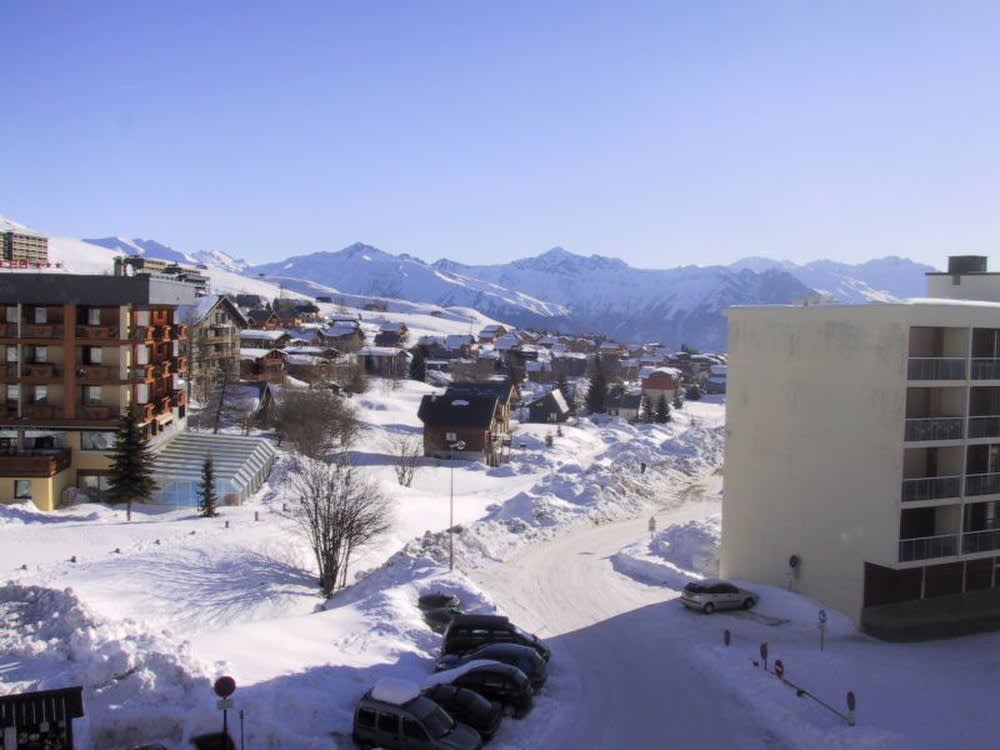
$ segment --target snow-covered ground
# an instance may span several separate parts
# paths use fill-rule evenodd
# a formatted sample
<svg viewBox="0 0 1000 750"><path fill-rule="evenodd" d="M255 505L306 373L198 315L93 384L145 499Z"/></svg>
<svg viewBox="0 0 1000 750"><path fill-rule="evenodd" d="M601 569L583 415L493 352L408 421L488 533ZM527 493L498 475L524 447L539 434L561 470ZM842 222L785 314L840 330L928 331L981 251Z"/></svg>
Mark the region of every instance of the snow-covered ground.
<svg viewBox="0 0 1000 750"><path fill-rule="evenodd" d="M370 392L354 400L367 427L354 457L394 501L392 530L356 556L349 588L326 602L318 596L310 552L280 508L288 499L288 458L284 454L267 485L243 507L223 508L219 519L199 519L190 511L146 506L127 524L121 511L89 503L48 515L22 506L0 506L0 571L0 693L83 684L87 717L79 723L81 747L114 750L156 740L179 750L191 735L220 726L210 682L224 673L236 677L248 748L348 748L353 707L361 694L381 675L426 680L441 640L422 623L415 599L432 589L458 593L467 611L502 612L547 639L553 649L550 678L526 719L505 721L492 744L497 748L742 747L940 747L949 739L964 747L993 746L989 707L992 660L983 658L1000 637L982 636L932 644L886 645L856 634L844 617L832 611L825 651L819 652L814 603L789 592L761 587L762 601L756 613L703 616L683 611L675 599L683 582L713 572L720 511L724 408L717 398L686 404L669 425L627 425L614 418L562 426L520 425L510 461L495 469L471 462L423 461L410 489L397 484L391 459L396 438L420 435L416 406L430 387L409 382L396 389L375 382ZM850 728L751 664L761 639L785 662L788 677L840 709L847 688L858 694L858 726ZM456 571L448 573L448 521L452 478L454 489ZM733 646L722 646L721 629L732 630Z"/></svg>

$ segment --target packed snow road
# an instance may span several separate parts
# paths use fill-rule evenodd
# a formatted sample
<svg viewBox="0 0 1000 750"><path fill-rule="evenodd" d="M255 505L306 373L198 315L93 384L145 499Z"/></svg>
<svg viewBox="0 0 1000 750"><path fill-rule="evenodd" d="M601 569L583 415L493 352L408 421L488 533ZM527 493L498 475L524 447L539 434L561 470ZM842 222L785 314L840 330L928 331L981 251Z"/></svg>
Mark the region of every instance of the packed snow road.
<svg viewBox="0 0 1000 750"><path fill-rule="evenodd" d="M529 747L606 749L719 748L784 747L772 733L757 725L749 711L714 675L701 673L687 653L692 643L721 637L723 619L686 612L674 599L678 593L662 586L643 584L614 571L609 556L646 534L648 518L576 530L544 544L528 548L502 564L477 571L475 577L513 621L545 638L552 648L551 679L545 689L557 710L536 723L540 730ZM696 504L687 504L656 518L671 524L705 515Z"/></svg>

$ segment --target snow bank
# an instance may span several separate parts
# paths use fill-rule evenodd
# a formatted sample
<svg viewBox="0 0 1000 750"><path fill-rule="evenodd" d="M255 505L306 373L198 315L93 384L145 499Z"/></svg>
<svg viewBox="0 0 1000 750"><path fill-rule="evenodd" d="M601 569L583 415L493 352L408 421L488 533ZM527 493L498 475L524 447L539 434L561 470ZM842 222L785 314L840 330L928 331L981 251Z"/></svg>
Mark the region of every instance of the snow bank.
<svg viewBox="0 0 1000 750"><path fill-rule="evenodd" d="M665 584L671 588L680 590L687 582L718 574L718 551L721 535L721 516L716 515L703 520L695 520L685 523L672 525L654 535L652 539L627 546L612 556L612 562L616 570L639 580Z"/></svg>

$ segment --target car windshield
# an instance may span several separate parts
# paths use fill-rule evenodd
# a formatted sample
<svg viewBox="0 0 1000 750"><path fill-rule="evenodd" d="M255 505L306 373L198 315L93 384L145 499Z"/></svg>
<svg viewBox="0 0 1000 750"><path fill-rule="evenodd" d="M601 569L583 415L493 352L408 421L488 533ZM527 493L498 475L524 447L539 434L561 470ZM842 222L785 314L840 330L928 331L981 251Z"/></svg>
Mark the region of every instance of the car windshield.
<svg viewBox="0 0 1000 750"><path fill-rule="evenodd" d="M433 738L439 738L448 734L455 727L455 723L451 717L442 709L439 706L435 705L422 719L425 728Z"/></svg>
<svg viewBox="0 0 1000 750"><path fill-rule="evenodd" d="M701 584L695 583L688 583L684 588L685 591L689 593L704 593L704 588Z"/></svg>

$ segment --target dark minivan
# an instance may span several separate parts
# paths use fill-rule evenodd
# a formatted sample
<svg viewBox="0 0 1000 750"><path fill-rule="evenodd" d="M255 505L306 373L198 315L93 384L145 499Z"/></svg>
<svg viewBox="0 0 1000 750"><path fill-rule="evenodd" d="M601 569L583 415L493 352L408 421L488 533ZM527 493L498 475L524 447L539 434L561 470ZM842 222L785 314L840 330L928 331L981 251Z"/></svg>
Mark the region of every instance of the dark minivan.
<svg viewBox="0 0 1000 750"><path fill-rule="evenodd" d="M523 717L531 710L533 703L533 691L529 678L522 672L513 666L490 660L477 660L456 668L435 674L428 681L427 685L446 684L469 689L488 699L512 708L515 717Z"/></svg>
<svg viewBox="0 0 1000 750"><path fill-rule="evenodd" d="M507 617L491 615L455 615L445 630L442 646L442 655L453 654L464 654L486 644L497 643L513 643L534 648L545 661L549 660L551 653L548 647L536 636L521 629L509 621Z"/></svg>
<svg viewBox="0 0 1000 750"><path fill-rule="evenodd" d="M490 700L472 690L448 684L439 684L424 689L423 694L444 709L452 718L477 730L485 741L492 737L501 722L504 707L500 702Z"/></svg>

